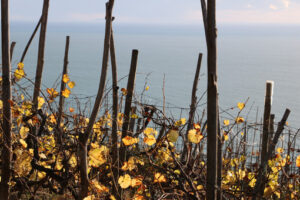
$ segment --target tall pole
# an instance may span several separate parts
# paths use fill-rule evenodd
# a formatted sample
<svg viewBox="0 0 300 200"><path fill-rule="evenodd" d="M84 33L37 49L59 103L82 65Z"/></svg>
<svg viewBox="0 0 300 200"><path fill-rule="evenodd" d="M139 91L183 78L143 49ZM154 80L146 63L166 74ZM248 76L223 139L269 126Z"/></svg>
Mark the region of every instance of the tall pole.
<svg viewBox="0 0 300 200"><path fill-rule="evenodd" d="M207 178L206 182L207 186L207 199L213 200L216 199L217 185L217 147L218 140L217 136L218 132L218 96L217 73L217 39L216 16L216 0L207 0L207 30L206 34L207 40L207 51L208 55L207 59L208 63L207 68L208 77L207 92Z"/></svg>
<svg viewBox="0 0 300 200"><path fill-rule="evenodd" d="M2 125L3 135L2 158L2 164L0 195L1 199L5 200L9 200L9 186L8 184L10 180L11 171L10 169L12 154L11 155L12 150L11 139L11 124L12 119L10 102L11 100L11 73L10 52L10 42L9 19L9 0L1 0L1 15L2 49L2 90L3 112L3 121Z"/></svg>

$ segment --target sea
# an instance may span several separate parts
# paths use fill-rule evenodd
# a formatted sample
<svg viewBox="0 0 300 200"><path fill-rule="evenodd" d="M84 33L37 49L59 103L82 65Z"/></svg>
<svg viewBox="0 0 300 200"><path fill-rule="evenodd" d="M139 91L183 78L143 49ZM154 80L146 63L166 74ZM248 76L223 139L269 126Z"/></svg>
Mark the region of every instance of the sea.
<svg viewBox="0 0 300 200"><path fill-rule="evenodd" d="M219 24L218 29L218 87L221 118L233 120L239 111L237 107L238 102L247 102L246 106L240 115L252 122L261 121L263 114L266 80L274 81L272 108L277 123L287 107L292 111L288 120L290 126L296 129L300 127L300 26L294 25L250 24L246 25L240 24ZM199 52L203 54L202 64L197 94L198 98L197 116L201 117L202 111L206 109L207 61L206 43L202 24L188 25L153 25L121 24L117 23L113 25L119 83L119 88L126 88L131 59L132 49L139 49L138 64L137 68L135 100L144 103L155 105L162 110L165 101L165 108L168 116L177 119L187 116L191 100L191 94ZM76 86L72 90L71 99L77 98L83 101L92 96L91 105L98 89L103 52L104 32L104 24L84 24L48 23L45 57L45 61L42 84L44 89L51 87L59 87L59 78L62 73L66 36L70 35L69 68L70 79L76 82ZM11 41L15 41L16 45L12 60L12 69L16 68L27 42L35 27L35 23L29 23L13 22L11 26ZM38 32L24 60L24 68L28 78L34 80L37 62ZM109 65L107 88L111 88L111 69ZM149 90L144 90L148 86Z"/></svg>

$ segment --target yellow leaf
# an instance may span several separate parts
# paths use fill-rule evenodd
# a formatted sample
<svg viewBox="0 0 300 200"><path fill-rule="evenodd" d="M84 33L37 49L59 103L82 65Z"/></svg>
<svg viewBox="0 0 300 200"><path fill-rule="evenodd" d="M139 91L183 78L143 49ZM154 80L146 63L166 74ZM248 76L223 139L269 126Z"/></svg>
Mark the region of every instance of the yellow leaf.
<svg viewBox="0 0 300 200"><path fill-rule="evenodd" d="M16 69L16 72L15 70L14 75L18 81L19 80L22 79L25 75L25 73L23 69Z"/></svg>
<svg viewBox="0 0 300 200"><path fill-rule="evenodd" d="M145 90L148 91L149 90L149 86L146 86Z"/></svg>
<svg viewBox="0 0 300 200"><path fill-rule="evenodd" d="M196 133L198 132L194 129L191 129L190 131L189 129L188 136L189 141L195 144L201 143L199 142L203 139L203 135L200 133Z"/></svg>
<svg viewBox="0 0 300 200"><path fill-rule="evenodd" d="M204 189L203 185L198 185L197 188L197 190L203 190Z"/></svg>
<svg viewBox="0 0 300 200"><path fill-rule="evenodd" d="M56 98L59 94L59 92L58 92L53 88L47 88L47 93L48 93L50 97L48 98L52 99Z"/></svg>
<svg viewBox="0 0 300 200"><path fill-rule="evenodd" d="M65 83L69 82L70 79L69 78L68 74L64 74L63 77L63 82Z"/></svg>
<svg viewBox="0 0 300 200"><path fill-rule="evenodd" d="M124 176L120 176L118 180L118 182L121 188L125 189L129 187L131 184L131 179L130 175L126 174Z"/></svg>
<svg viewBox="0 0 300 200"><path fill-rule="evenodd" d="M103 164L107 161L107 156L109 152L109 150L106 146L102 146L99 148L91 149L88 154L89 154L89 164L94 167L98 167Z"/></svg>
<svg viewBox="0 0 300 200"><path fill-rule="evenodd" d="M121 91L124 96L126 96L128 92L125 88L122 88Z"/></svg>
<svg viewBox="0 0 300 200"><path fill-rule="evenodd" d="M224 139L226 142L229 138L228 134L224 134L223 137L224 135Z"/></svg>
<svg viewBox="0 0 300 200"><path fill-rule="evenodd" d="M38 97L38 109L41 109L45 102L44 98L42 97Z"/></svg>
<svg viewBox="0 0 300 200"><path fill-rule="evenodd" d="M237 122L235 123L243 123L245 121L243 117L237 117L235 121Z"/></svg>
<svg viewBox="0 0 300 200"><path fill-rule="evenodd" d="M281 147L277 148L277 150L276 151L281 154L282 153L284 152L283 148L279 148Z"/></svg>
<svg viewBox="0 0 300 200"><path fill-rule="evenodd" d="M72 168L75 168L77 164L77 159L75 155L76 154L72 154L72 155L69 160L68 162Z"/></svg>
<svg viewBox="0 0 300 200"><path fill-rule="evenodd" d="M99 195L100 193L100 195L104 193L108 193L109 191L109 189L105 186L101 184L96 180L92 180L91 182L91 186L96 190Z"/></svg>
<svg viewBox="0 0 300 200"><path fill-rule="evenodd" d="M185 124L186 123L186 119L184 118L179 119L181 120L176 121L174 125L177 127L178 127Z"/></svg>
<svg viewBox="0 0 300 200"><path fill-rule="evenodd" d="M299 155L296 160L296 166L300 168L300 155Z"/></svg>
<svg viewBox="0 0 300 200"><path fill-rule="evenodd" d="M17 66L18 69L21 70L24 68L24 63L20 62L19 62Z"/></svg>
<svg viewBox="0 0 300 200"><path fill-rule="evenodd" d="M147 128L143 131L144 135L149 136L149 135L153 135L153 136L157 135L157 131L155 129L151 128L147 127L149 128Z"/></svg>
<svg viewBox="0 0 300 200"><path fill-rule="evenodd" d="M3 102L4 101L0 100L0 109L4 108L3 107Z"/></svg>
<svg viewBox="0 0 300 200"><path fill-rule="evenodd" d="M230 124L230 121L228 120L224 120L223 123L226 127L227 126Z"/></svg>
<svg viewBox="0 0 300 200"><path fill-rule="evenodd" d="M151 146L156 143L156 138L152 135L147 135L149 136L145 136L144 139L144 143L150 146Z"/></svg>
<svg viewBox="0 0 300 200"><path fill-rule="evenodd" d="M245 104L240 102L237 104L237 106L241 111L245 106Z"/></svg>
<svg viewBox="0 0 300 200"><path fill-rule="evenodd" d="M171 129L171 131L170 129L167 135L167 138L169 142L171 142L175 143L177 140L179 136L179 132L176 130Z"/></svg>
<svg viewBox="0 0 300 200"><path fill-rule="evenodd" d="M138 138L134 138L129 136L127 136L123 138L122 141L126 147L127 146L128 146L138 143L139 139Z"/></svg>
<svg viewBox="0 0 300 200"><path fill-rule="evenodd" d="M68 98L70 94L71 93L69 89L66 88L66 89L62 91L62 95L66 98Z"/></svg>
<svg viewBox="0 0 300 200"><path fill-rule="evenodd" d="M25 140L21 139L19 141L21 145L25 148L27 148L27 142L26 144Z"/></svg>
<svg viewBox="0 0 300 200"><path fill-rule="evenodd" d="M27 127L22 126L20 130L20 135L22 139L25 139L27 137L29 130L29 128Z"/></svg>
<svg viewBox="0 0 300 200"><path fill-rule="evenodd" d="M96 199L94 195L90 195L86 197L82 200L96 200Z"/></svg>
<svg viewBox="0 0 300 200"><path fill-rule="evenodd" d="M68 85L71 89L75 86L75 82L71 81L68 83Z"/></svg>
<svg viewBox="0 0 300 200"><path fill-rule="evenodd" d="M133 114L132 113L131 118L136 119L138 119L138 115L137 114Z"/></svg>
<svg viewBox="0 0 300 200"><path fill-rule="evenodd" d="M154 183L159 183L166 182L167 181L164 175L158 172L159 173L155 173L154 178Z"/></svg>
<svg viewBox="0 0 300 200"><path fill-rule="evenodd" d="M137 178L133 178L131 181L131 187L134 187L142 185L142 179L138 177Z"/></svg>

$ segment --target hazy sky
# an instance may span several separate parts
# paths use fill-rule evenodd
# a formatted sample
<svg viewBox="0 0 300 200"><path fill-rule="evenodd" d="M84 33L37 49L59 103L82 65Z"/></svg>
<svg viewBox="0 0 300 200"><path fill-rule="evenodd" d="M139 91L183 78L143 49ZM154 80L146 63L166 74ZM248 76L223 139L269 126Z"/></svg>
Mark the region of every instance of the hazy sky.
<svg viewBox="0 0 300 200"><path fill-rule="evenodd" d="M200 0L115 0L114 16L116 17L116 22L124 23L153 24L190 24L201 23ZM300 24L300 0L217 0L218 23L268 23L291 24ZM49 22L78 22L95 23L104 21L105 4L106 0L50 0ZM42 0L10 0L11 14L11 20L16 21L37 21L40 15L42 6Z"/></svg>

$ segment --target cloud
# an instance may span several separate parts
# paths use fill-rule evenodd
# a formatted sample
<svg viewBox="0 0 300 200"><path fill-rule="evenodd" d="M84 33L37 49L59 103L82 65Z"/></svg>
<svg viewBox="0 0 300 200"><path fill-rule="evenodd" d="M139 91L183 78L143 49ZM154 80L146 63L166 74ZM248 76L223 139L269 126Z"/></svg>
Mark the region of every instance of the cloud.
<svg viewBox="0 0 300 200"><path fill-rule="evenodd" d="M281 0L285 8L288 8L290 4L290 0Z"/></svg>
<svg viewBox="0 0 300 200"><path fill-rule="evenodd" d="M271 4L270 3L269 8L273 10L277 10L278 9L275 5Z"/></svg>

